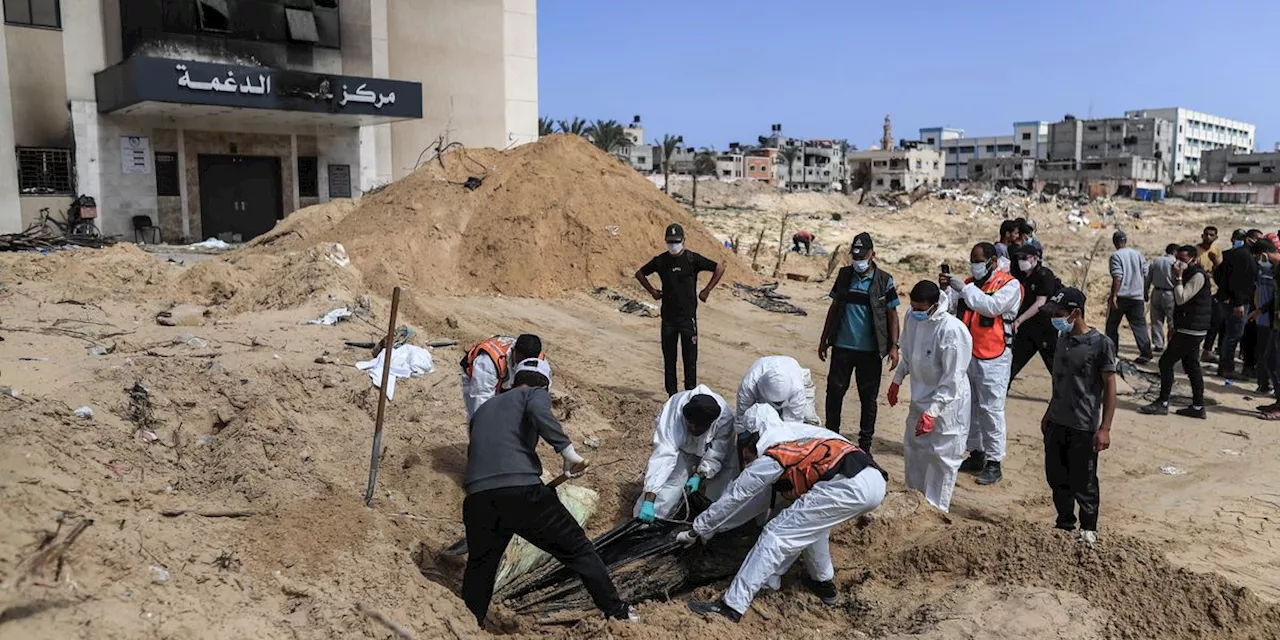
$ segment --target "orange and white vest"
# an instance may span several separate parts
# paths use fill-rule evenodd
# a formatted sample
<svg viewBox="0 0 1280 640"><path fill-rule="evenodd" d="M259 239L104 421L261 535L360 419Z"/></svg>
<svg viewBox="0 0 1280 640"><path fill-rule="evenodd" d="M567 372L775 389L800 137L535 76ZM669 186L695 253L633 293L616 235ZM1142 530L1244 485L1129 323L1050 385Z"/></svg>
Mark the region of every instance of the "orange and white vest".
<svg viewBox="0 0 1280 640"><path fill-rule="evenodd" d="M992 318L983 315L967 307L961 298L958 307L958 317L968 329L972 339L973 349L972 356L982 360L988 360L1000 357L1012 343L1013 338L1012 325L1016 317L1016 308L1013 315ZM1004 271L995 271L981 288L982 292L990 296L994 294L1016 278ZM974 279L968 278L965 283L971 283Z"/></svg>
<svg viewBox="0 0 1280 640"><path fill-rule="evenodd" d="M793 500L797 499L810 489L829 472L838 465L845 456L859 450L856 446L844 440L813 438L777 444L767 449L764 454L774 459L783 467L783 475L780 481L784 497Z"/></svg>
<svg viewBox="0 0 1280 640"><path fill-rule="evenodd" d="M474 346L468 353L462 364L463 370L469 378L473 375L473 369L476 358L483 354L488 355L495 365L498 381L496 391L500 393L503 389L504 382L507 380L511 364L508 360L510 352L517 339L501 336L494 336ZM537 358L545 360L545 354L540 353Z"/></svg>

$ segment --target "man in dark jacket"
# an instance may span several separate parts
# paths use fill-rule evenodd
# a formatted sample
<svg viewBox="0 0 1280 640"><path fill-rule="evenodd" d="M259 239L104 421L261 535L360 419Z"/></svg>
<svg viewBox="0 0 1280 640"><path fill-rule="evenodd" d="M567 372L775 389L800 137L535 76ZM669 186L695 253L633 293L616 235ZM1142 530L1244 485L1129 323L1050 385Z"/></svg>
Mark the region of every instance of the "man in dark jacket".
<svg viewBox="0 0 1280 640"><path fill-rule="evenodd" d="M1055 294L1062 285L1056 275L1042 263L1041 250L1029 243L1016 247L1010 258L1018 264L1018 271L1023 274L1019 280L1023 288L1023 295L1018 317L1012 326L1015 333L1010 383L1038 352L1048 373L1053 373L1054 351L1059 337L1048 316L1043 309L1049 298Z"/></svg>
<svg viewBox="0 0 1280 640"><path fill-rule="evenodd" d="M1235 352L1242 338L1247 319L1247 307L1251 304L1257 277L1257 265L1251 252L1251 244L1263 234L1255 230L1247 233L1237 230L1233 235L1233 248L1224 252L1216 277L1218 288L1217 299L1223 310L1224 325L1218 363L1218 375L1231 380L1235 374Z"/></svg>
<svg viewBox="0 0 1280 640"><path fill-rule="evenodd" d="M628 604L620 599L602 559L577 522L559 500L556 491L541 483L542 466L535 449L540 438L553 446L563 458L565 474L581 473L587 466L553 416L548 391L551 375L550 366L545 360L529 359L518 364L511 390L495 396L477 409L470 424L463 513L469 556L462 583L462 597L480 625L484 625L501 559L513 535L519 535L578 574L597 607L612 619L637 620Z"/></svg>
<svg viewBox="0 0 1280 640"><path fill-rule="evenodd" d="M1208 275L1198 261L1198 249L1190 245L1179 248L1172 270L1174 285L1174 298L1173 329L1159 363L1161 384L1159 396L1154 402L1139 409L1140 413L1152 415L1167 415L1174 378L1173 366L1179 362L1188 377L1192 391L1192 405L1176 411L1179 416L1206 419L1204 404L1204 384L1198 352L1212 321L1212 300Z"/></svg>
<svg viewBox="0 0 1280 640"><path fill-rule="evenodd" d="M878 268L874 261L875 253L871 236L866 232L856 235L852 245L853 265L841 268L830 295L832 299L819 343L819 358L826 361L829 348L834 347L828 376L826 396L826 427L840 433L843 401L852 378L856 377L861 412L858 445L864 452L870 452L874 434L882 370L882 359L889 359L890 371L897 367L899 360L899 321L896 309L900 304L893 278Z"/></svg>

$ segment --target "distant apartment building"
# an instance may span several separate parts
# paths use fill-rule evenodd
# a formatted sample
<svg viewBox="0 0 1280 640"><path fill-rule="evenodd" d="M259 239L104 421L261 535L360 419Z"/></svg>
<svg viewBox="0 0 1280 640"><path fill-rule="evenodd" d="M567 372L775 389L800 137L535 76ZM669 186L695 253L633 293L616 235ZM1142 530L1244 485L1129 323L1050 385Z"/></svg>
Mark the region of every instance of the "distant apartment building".
<svg viewBox="0 0 1280 640"><path fill-rule="evenodd" d="M1256 128L1254 124L1179 107L1147 109L1127 111L1125 115L1132 117L1156 117L1170 122L1175 131L1172 172L1174 182L1195 178L1206 179L1202 156L1205 152L1222 149L1234 149L1246 154L1254 150Z"/></svg>
<svg viewBox="0 0 1280 640"><path fill-rule="evenodd" d="M1175 189L1177 194L1191 201L1218 203L1261 204L1280 204L1280 150L1260 153L1239 153L1235 147L1204 152L1201 156L1202 183L1184 183Z"/></svg>
<svg viewBox="0 0 1280 640"><path fill-rule="evenodd" d="M776 186L779 182L777 159L778 150L774 148L755 148L748 150L744 160L745 170L745 176L748 180L767 183Z"/></svg>
<svg viewBox="0 0 1280 640"><path fill-rule="evenodd" d="M869 174L869 191L910 191L920 187L940 187L944 178L943 154L931 148L902 149L858 151L850 151L846 155L851 177L864 173Z"/></svg>
<svg viewBox="0 0 1280 640"><path fill-rule="evenodd" d="M1041 121L1015 122L1013 135L966 137L963 129L940 127L919 129L919 140L922 145L944 154L945 164L944 180L948 182L960 182L972 180L968 168L971 161L979 159L1021 157L1044 159L1047 149L1048 123Z"/></svg>
<svg viewBox="0 0 1280 640"><path fill-rule="evenodd" d="M728 152L715 154L716 170L716 177L721 180L728 181L742 179L746 173L745 156L737 145L733 144Z"/></svg>
<svg viewBox="0 0 1280 640"><path fill-rule="evenodd" d="M998 157L996 158L983 158L971 160L968 165L969 180L973 182L987 182L999 187L1008 186L1028 187L1032 185L1036 175L1036 167L1038 160L1027 157Z"/></svg>
<svg viewBox="0 0 1280 640"><path fill-rule="evenodd" d="M635 115L631 123L624 127L624 132L631 141L631 145L615 154L626 162L635 170L645 174L649 174L656 170L660 170L660 162L661 148L645 143L644 128L640 115Z"/></svg>
<svg viewBox="0 0 1280 640"><path fill-rule="evenodd" d="M1049 127L1047 157L1038 164L1036 178L1044 184L1075 189L1094 196L1131 194L1144 197L1148 194L1163 193L1163 186L1172 182L1172 152L1174 136L1172 123L1161 118L1149 117L1130 117L1081 120L1069 115Z"/></svg>
<svg viewBox="0 0 1280 640"><path fill-rule="evenodd" d="M824 191L841 190L847 177L847 167L844 161L844 154L848 147L847 140L804 140L785 137L782 132L782 124L773 124L769 136L760 138L761 147L779 149L777 170L780 174L780 185L792 191ZM793 153L787 149L794 149L794 156L789 164L783 154Z"/></svg>

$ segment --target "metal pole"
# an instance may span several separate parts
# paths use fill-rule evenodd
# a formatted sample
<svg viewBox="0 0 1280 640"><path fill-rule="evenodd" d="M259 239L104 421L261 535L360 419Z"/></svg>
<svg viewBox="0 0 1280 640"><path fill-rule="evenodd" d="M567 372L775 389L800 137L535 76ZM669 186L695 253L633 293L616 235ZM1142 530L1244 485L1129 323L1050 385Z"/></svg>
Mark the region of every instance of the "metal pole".
<svg viewBox="0 0 1280 640"><path fill-rule="evenodd" d="M397 319L401 288L397 286L393 290L390 316L387 334L383 344L384 350L382 377L379 392L374 435L370 463L369 477L365 500L366 507L372 507L373 498L379 464L384 415L387 396L387 387L390 377Z"/></svg>

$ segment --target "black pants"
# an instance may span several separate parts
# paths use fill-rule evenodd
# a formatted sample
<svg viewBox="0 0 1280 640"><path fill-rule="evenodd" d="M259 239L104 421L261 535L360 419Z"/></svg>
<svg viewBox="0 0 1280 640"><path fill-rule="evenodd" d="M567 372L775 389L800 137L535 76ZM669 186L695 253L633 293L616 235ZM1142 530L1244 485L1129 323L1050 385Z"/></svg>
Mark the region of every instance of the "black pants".
<svg viewBox="0 0 1280 640"><path fill-rule="evenodd" d="M1109 312L1106 323L1106 336L1111 339L1117 350L1119 349L1119 330L1122 318L1127 320L1134 335L1136 345L1140 356L1147 358L1153 357L1145 313L1146 305L1142 298L1126 298L1122 297L1117 299L1117 307Z"/></svg>
<svg viewBox="0 0 1280 640"><path fill-rule="evenodd" d="M805 255L811 255L811 241L795 238L793 238L793 251L799 253L801 252L801 246L803 245Z"/></svg>
<svg viewBox="0 0 1280 640"><path fill-rule="evenodd" d="M1223 308L1222 304L1216 298L1212 300L1211 312L1212 310L1211 323L1204 341L1203 350L1212 352L1216 339L1222 334L1224 321Z"/></svg>
<svg viewBox="0 0 1280 640"><path fill-rule="evenodd" d="M881 381L882 361L877 351L858 351L833 347L827 382L825 407L826 411L827 429L839 433L841 429L841 418L843 402L855 373L860 406L860 417L858 445L863 451L870 452L877 416L877 404Z"/></svg>
<svg viewBox="0 0 1280 640"><path fill-rule="evenodd" d="M1259 328L1256 322L1248 322L1245 327L1243 333L1239 346L1243 365L1246 369L1253 369L1258 366L1259 340Z"/></svg>
<svg viewBox="0 0 1280 640"><path fill-rule="evenodd" d="M597 607L607 615L625 617L629 606L620 599L604 563L582 529L559 500L555 491L542 484L496 489L467 496L462 507L469 555L462 584L462 598L481 626L487 615L500 562L513 535L518 535L549 554L579 575Z"/></svg>
<svg viewBox="0 0 1280 640"><path fill-rule="evenodd" d="M691 318L686 320L677 321L663 320L661 326L661 341L664 363L665 389L669 396L678 392L676 366L678 346L682 352L684 369L684 390L690 390L697 386L697 330L696 319Z"/></svg>
<svg viewBox="0 0 1280 640"><path fill-rule="evenodd" d="M1173 366L1181 361L1183 370L1188 377L1192 390L1192 405L1203 407L1204 397L1204 385L1199 353L1202 337L1183 334L1175 331L1159 361L1159 367L1161 382L1158 402L1168 402L1170 397L1174 380Z"/></svg>
<svg viewBox="0 0 1280 640"><path fill-rule="evenodd" d="M1076 511L1078 506L1080 530L1096 531L1100 499L1097 471L1098 456L1093 447L1094 433L1051 423L1044 435L1045 445L1045 472L1057 513L1056 528L1073 530L1077 522Z"/></svg>
<svg viewBox="0 0 1280 640"><path fill-rule="evenodd" d="M1010 377L1010 383L1038 352L1048 373L1052 374L1053 363L1058 336L1056 330L1050 328L1022 326L1015 336L1013 346L1012 367Z"/></svg>

